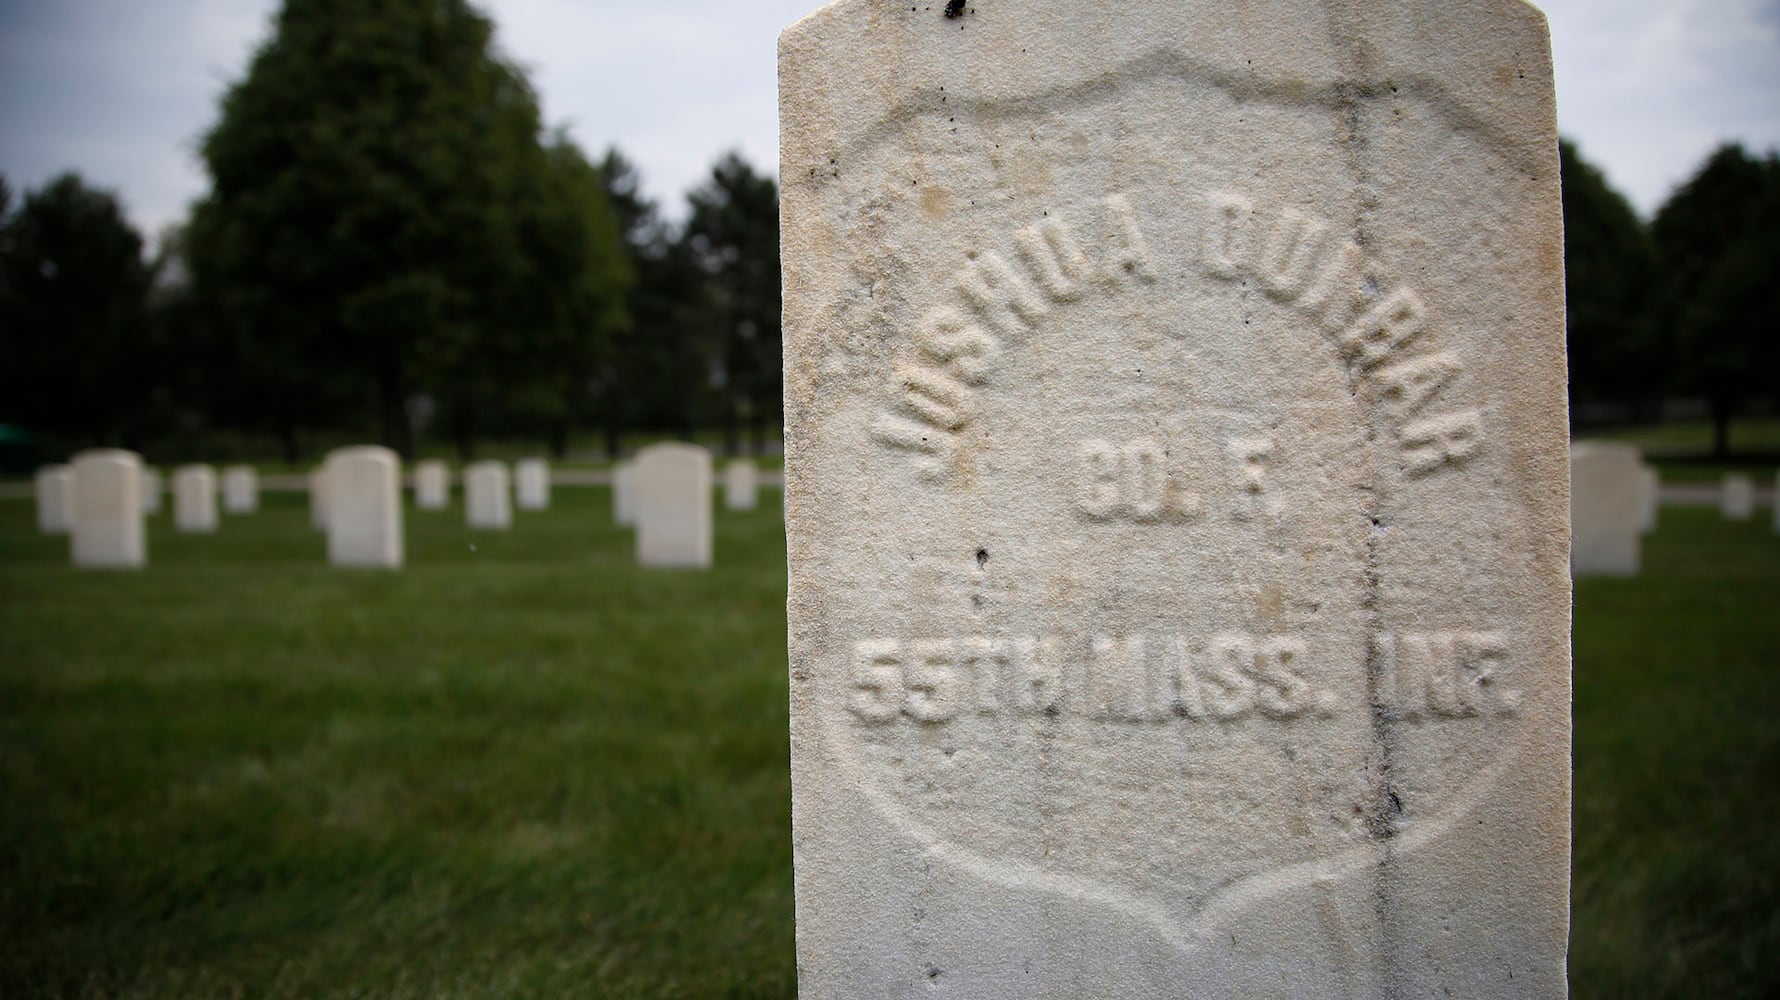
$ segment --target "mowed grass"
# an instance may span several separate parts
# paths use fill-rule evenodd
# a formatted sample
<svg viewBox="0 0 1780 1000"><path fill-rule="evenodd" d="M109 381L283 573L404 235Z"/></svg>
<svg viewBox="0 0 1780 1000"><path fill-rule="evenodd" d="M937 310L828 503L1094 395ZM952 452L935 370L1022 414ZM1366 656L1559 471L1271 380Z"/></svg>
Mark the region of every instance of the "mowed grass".
<svg viewBox="0 0 1780 1000"><path fill-rule="evenodd" d="M66 569L66 540L36 536L29 502L0 502L0 997L202 997L789 996L794 995L784 614L785 570L777 491L763 490L759 511L717 514L714 571L644 571L634 566L630 533L612 526L607 489L558 488L549 513L520 513L510 533L469 532L459 505L444 513L407 511L409 565L402 573L329 570L301 494L267 493L261 514L226 518L217 536L176 536L164 514L152 521L150 568L140 574Z"/></svg>
<svg viewBox="0 0 1780 1000"><path fill-rule="evenodd" d="M1766 507L1752 521L1727 522L1712 508L1667 507L1643 548L1644 572L1636 578L1577 580L1574 625L1575 829L1571 970L1575 997L1765 998L1780 996L1780 542Z"/></svg>
<svg viewBox="0 0 1780 1000"><path fill-rule="evenodd" d="M629 534L611 526L607 490L559 488L548 514L523 514L510 534L469 533L460 512L408 513L409 568L400 573L330 571L299 494L267 494L268 509L208 537L178 537L156 518L148 572L69 571L64 540L37 537L27 502L0 504L0 997L129 997L792 997L794 990L783 612L783 542L773 490L754 514L717 513L717 568L710 573L646 572L632 566ZM1571 966L1576 997L1766 997L1780 992L1780 544L1766 518L1730 524L1708 509L1666 508L1637 579L1580 581L1576 589L1576 869Z"/></svg>

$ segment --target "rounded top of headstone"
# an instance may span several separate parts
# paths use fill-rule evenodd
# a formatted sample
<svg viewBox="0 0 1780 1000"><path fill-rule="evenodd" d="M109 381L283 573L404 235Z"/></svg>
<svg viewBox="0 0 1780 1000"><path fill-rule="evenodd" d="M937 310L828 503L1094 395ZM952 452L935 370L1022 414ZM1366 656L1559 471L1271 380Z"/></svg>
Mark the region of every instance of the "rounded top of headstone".
<svg viewBox="0 0 1780 1000"><path fill-rule="evenodd" d="M196 473L202 473L208 475L214 475L214 467L208 464L202 463L188 463L176 467L175 472L176 475L186 475Z"/></svg>
<svg viewBox="0 0 1780 1000"><path fill-rule="evenodd" d="M1273 0L1246 16L1233 17L1225 3L1055 5L1028 0L967 3L960 16L947 17L944 4L887 5L875 0L836 0L783 29L778 42L782 79L800 80L802 105L826 125L820 135L806 132L802 115L782 123L781 168L786 184L845 176L854 158L883 138L887 123L936 104L1005 113L1039 103L1071 102L1106 85L1109 64L1122 77L1172 78L1267 102L1308 102L1328 106L1400 96L1420 101L1459 127L1506 146L1542 151L1547 137L1527 126L1525 101L1550 103L1537 81L1550 78L1549 30L1542 12L1523 0L1424 0L1418 3L1334 5L1317 0ZM894 95L888 117L864 113L885 103L879 95ZM844 52L845 73L826 70Z"/></svg>
<svg viewBox="0 0 1780 1000"><path fill-rule="evenodd" d="M335 449L329 453L327 461L332 462L338 460L377 460L400 464L400 459L395 451L380 445L355 445Z"/></svg>
<svg viewBox="0 0 1780 1000"><path fill-rule="evenodd" d="M469 464L466 468L466 472L480 472L490 470L505 470L505 464L499 460L491 459L484 459Z"/></svg>
<svg viewBox="0 0 1780 1000"><path fill-rule="evenodd" d="M94 461L128 461L140 464L141 460L139 455L135 452L119 448L97 448L84 450L75 454L71 460L71 465Z"/></svg>
<svg viewBox="0 0 1780 1000"><path fill-rule="evenodd" d="M663 442L646 446L638 450L637 455L638 460L651 456L688 455L702 456L708 459L710 455L710 450L701 446L683 442Z"/></svg>

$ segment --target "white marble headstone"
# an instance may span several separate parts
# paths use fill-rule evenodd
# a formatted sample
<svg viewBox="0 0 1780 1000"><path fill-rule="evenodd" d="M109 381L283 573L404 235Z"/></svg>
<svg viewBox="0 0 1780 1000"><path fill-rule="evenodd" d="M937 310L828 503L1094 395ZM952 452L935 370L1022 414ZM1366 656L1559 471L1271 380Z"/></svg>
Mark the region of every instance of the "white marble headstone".
<svg viewBox="0 0 1780 1000"><path fill-rule="evenodd" d="M73 518L70 531L72 563L79 568L140 568L147 564L147 552L141 500L141 461L135 453L119 449L98 449L81 452L73 457Z"/></svg>
<svg viewBox="0 0 1780 1000"><path fill-rule="evenodd" d="M328 484L327 466L325 461L310 471L306 479L311 525L314 530L325 531L327 527Z"/></svg>
<svg viewBox="0 0 1780 1000"><path fill-rule="evenodd" d="M176 468L173 478L174 521L176 530L185 533L213 533L218 527L218 508L217 485L214 469L209 465L191 464Z"/></svg>
<svg viewBox="0 0 1780 1000"><path fill-rule="evenodd" d="M636 461L637 562L644 567L705 568L712 564L712 491L711 456L707 449L686 443L653 444L638 451Z"/></svg>
<svg viewBox="0 0 1780 1000"><path fill-rule="evenodd" d="M613 469L613 507L615 524L631 526L636 525L636 471L635 462L627 460L618 463Z"/></svg>
<svg viewBox="0 0 1780 1000"><path fill-rule="evenodd" d="M327 479L327 509L326 526L329 564L344 567L401 568L404 560L404 544L400 457L392 450L379 446L354 446L331 451L325 463Z"/></svg>
<svg viewBox="0 0 1780 1000"><path fill-rule="evenodd" d="M142 471L142 494L144 515L158 515L162 508L162 495L164 487L162 477L158 469L145 466Z"/></svg>
<svg viewBox="0 0 1780 1000"><path fill-rule="evenodd" d="M438 460L423 460L415 465L414 476L415 504L419 510L439 510L449 507L450 484L449 469L445 462Z"/></svg>
<svg viewBox="0 0 1780 1000"><path fill-rule="evenodd" d="M526 458L515 463L516 506L521 510L542 510L548 508L550 493L550 475L548 462L541 458Z"/></svg>
<svg viewBox="0 0 1780 1000"><path fill-rule="evenodd" d="M1650 534L1656 530L1661 504L1661 481L1659 471L1653 466L1646 464L1640 466L1641 488L1641 513L1640 534Z"/></svg>
<svg viewBox="0 0 1780 1000"><path fill-rule="evenodd" d="M1729 474L1723 478L1721 490L1721 510L1726 518L1734 520L1747 520L1753 516L1754 506L1754 488L1752 479L1748 475L1738 474Z"/></svg>
<svg viewBox="0 0 1780 1000"><path fill-rule="evenodd" d="M1562 228L1553 90L1546 24L1535 8L1507 0L1056 3L980 0L957 7L839 0L786 30L779 43L794 852L799 990L804 998L1564 997L1570 823L1568 488Z"/></svg>
<svg viewBox="0 0 1780 1000"><path fill-rule="evenodd" d="M753 462L745 459L734 459L727 463L724 470L724 492L726 510L751 510L757 507L758 471Z"/></svg>
<svg viewBox="0 0 1780 1000"><path fill-rule="evenodd" d="M66 464L42 467L35 475L34 488L38 530L46 534L66 534L72 527L74 507L73 468Z"/></svg>
<svg viewBox="0 0 1780 1000"><path fill-rule="evenodd" d="M475 529L494 530L505 530L510 527L512 519L511 493L508 466L498 460L486 460L470 464L463 472L466 516L468 526Z"/></svg>
<svg viewBox="0 0 1780 1000"><path fill-rule="evenodd" d="M1633 575L1639 571L1641 538L1647 507L1648 483L1638 450L1630 445L1606 442L1584 442L1571 446L1571 467L1572 572L1576 576Z"/></svg>
<svg viewBox="0 0 1780 1000"><path fill-rule="evenodd" d="M257 471L252 466L236 465L223 468L221 482L223 512L231 514L243 514L257 512L259 504L259 487Z"/></svg>

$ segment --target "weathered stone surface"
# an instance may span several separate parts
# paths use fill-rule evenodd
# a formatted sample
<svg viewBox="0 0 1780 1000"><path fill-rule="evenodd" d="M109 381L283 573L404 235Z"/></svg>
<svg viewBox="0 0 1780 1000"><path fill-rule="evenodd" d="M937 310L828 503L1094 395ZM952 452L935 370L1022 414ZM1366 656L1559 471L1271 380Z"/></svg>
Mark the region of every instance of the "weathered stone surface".
<svg viewBox="0 0 1780 1000"><path fill-rule="evenodd" d="M512 522L511 492L508 467L500 461L485 460L469 465L464 472L464 487L466 518L469 528L487 530L507 530Z"/></svg>
<svg viewBox="0 0 1780 1000"><path fill-rule="evenodd" d="M1571 471L1572 571L1575 576L1634 575L1639 571L1641 537L1649 487L1638 450L1631 445L1603 442L1583 442L1571 447Z"/></svg>
<svg viewBox="0 0 1780 1000"><path fill-rule="evenodd" d="M635 462L626 460L615 465L613 476L613 499L614 521L620 525L634 526L636 522L636 469Z"/></svg>
<svg viewBox="0 0 1780 1000"><path fill-rule="evenodd" d="M250 466L236 465L223 469L221 482L223 512L233 514L244 514L257 512L259 505L259 487L257 471Z"/></svg>
<svg viewBox="0 0 1780 1000"><path fill-rule="evenodd" d="M548 463L542 458L528 458L515 462L516 504L520 510L541 510L549 508L550 476Z"/></svg>
<svg viewBox="0 0 1780 1000"><path fill-rule="evenodd" d="M638 452L636 460L636 553L639 564L647 567L706 568L712 563L712 464L709 450L690 444L668 443L648 446Z"/></svg>
<svg viewBox="0 0 1780 1000"><path fill-rule="evenodd" d="M312 470L307 477L307 489L312 529L325 531L327 526L328 483L325 459L323 464Z"/></svg>
<svg viewBox="0 0 1780 1000"><path fill-rule="evenodd" d="M70 529L72 564L80 568L140 568L147 564L147 551L141 500L141 460L134 452L118 449L98 449L80 452L72 458L73 516Z"/></svg>
<svg viewBox="0 0 1780 1000"><path fill-rule="evenodd" d="M1653 466L1646 464L1640 466L1641 492L1640 496L1641 506L1640 534L1649 534L1655 531L1657 527L1661 501L1661 481L1659 471Z"/></svg>
<svg viewBox="0 0 1780 1000"><path fill-rule="evenodd" d="M191 464L175 469L173 480L174 514L175 530L187 533L214 533L218 525L217 483L214 468L203 464Z"/></svg>
<svg viewBox="0 0 1780 1000"><path fill-rule="evenodd" d="M804 997L1562 997L1565 989L1569 813L1568 468L1558 164L1547 34L1537 10L1505 0L1123 4L980 3L948 19L941 7L843 0L786 30L780 48L793 786L800 989Z"/></svg>
<svg viewBox="0 0 1780 1000"><path fill-rule="evenodd" d="M379 446L356 446L333 450L325 461L327 506L326 525L329 564L344 567L401 568L404 560L404 544L400 457L392 450Z"/></svg>
<svg viewBox="0 0 1780 1000"><path fill-rule="evenodd" d="M448 466L441 460L424 460L415 464L414 477L415 501L417 509L430 510L446 509L449 505L450 479Z"/></svg>
<svg viewBox="0 0 1780 1000"><path fill-rule="evenodd" d="M164 488L162 477L158 469L144 466L141 473L143 510L144 514L149 516L158 515L162 508L162 495Z"/></svg>
<svg viewBox="0 0 1780 1000"><path fill-rule="evenodd" d="M1750 477L1740 474L1730 474L1723 478L1721 490L1721 510L1726 518L1736 520L1747 520L1753 516L1754 506L1754 486Z"/></svg>
<svg viewBox="0 0 1780 1000"><path fill-rule="evenodd" d="M753 462L743 459L735 459L726 464L724 472L725 505L728 510L751 510L756 508L758 503L758 471Z"/></svg>
<svg viewBox="0 0 1780 1000"><path fill-rule="evenodd" d="M68 464L45 466L37 472L34 481L34 490L38 528L40 532L47 534L66 534L72 528L74 509L73 468Z"/></svg>

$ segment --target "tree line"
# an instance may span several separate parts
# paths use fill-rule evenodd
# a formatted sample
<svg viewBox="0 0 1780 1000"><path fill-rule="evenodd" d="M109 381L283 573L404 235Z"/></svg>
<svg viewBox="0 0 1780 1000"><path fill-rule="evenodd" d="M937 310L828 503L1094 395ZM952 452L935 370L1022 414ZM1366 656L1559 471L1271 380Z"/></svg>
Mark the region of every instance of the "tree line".
<svg viewBox="0 0 1780 1000"><path fill-rule="evenodd" d="M1772 151L1754 156L1738 144L1722 145L1645 222L1571 142L1560 143L1565 239L1569 381L1573 414L1599 413L1610 419L1655 420L1665 399L1688 398L1704 401L1713 425L1713 456L1721 459L1729 454L1731 420L1756 406L1780 403L1780 341L1774 326L1780 311L1780 161Z"/></svg>
<svg viewBox="0 0 1780 1000"><path fill-rule="evenodd" d="M626 429L722 428L730 450L762 446L779 413L777 184L734 154L724 155L690 196L685 221L674 225L641 191L638 171L615 149L591 161L563 130L546 128L526 75L493 47L493 23L465 0L286 0L244 78L229 88L198 150L211 184L183 222L161 234L152 258L113 196L67 173L18 200L0 178L0 420L38 434L51 454L100 441L185 454L220 433L275 439L287 460L296 461L313 434L332 431L373 438L411 455L417 428L468 455L489 436L537 439L561 455L575 432L599 428L614 449Z"/></svg>
<svg viewBox="0 0 1780 1000"><path fill-rule="evenodd" d="M493 24L466 0L286 0L244 77L227 91L198 149L211 186L182 223L159 235L152 257L113 197L69 173L17 198L0 178L0 421L39 435L50 455L101 442L184 456L227 433L272 441L294 463L318 433L373 438L411 455L417 430L467 456L488 437L534 439L563 454L572 436L597 430L614 453L628 428L681 434L719 428L730 451L762 448L781 418L777 185L733 153L716 162L676 224L642 194L639 172L615 148L592 160L562 130L547 128L525 73L495 49ZM1677 395L1707 401L1722 454L1732 417L1774 397L1775 339L1769 334L1780 282L1780 161L1730 145L1717 150L1647 223L1568 142L1561 145L1571 395L1576 413L1647 419Z"/></svg>

